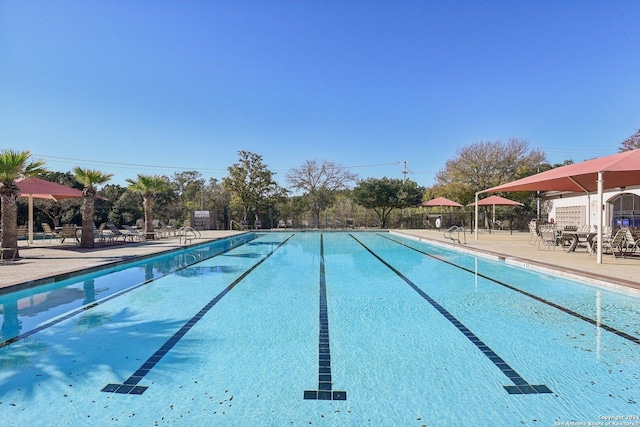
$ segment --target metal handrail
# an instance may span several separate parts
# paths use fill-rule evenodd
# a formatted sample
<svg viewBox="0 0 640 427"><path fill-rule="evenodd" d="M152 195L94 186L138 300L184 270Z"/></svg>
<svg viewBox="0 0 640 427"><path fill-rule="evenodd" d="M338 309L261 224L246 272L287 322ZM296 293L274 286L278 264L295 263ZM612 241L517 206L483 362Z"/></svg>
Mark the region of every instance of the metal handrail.
<svg viewBox="0 0 640 427"><path fill-rule="evenodd" d="M184 239L184 244L187 244L188 240L190 242L194 239L200 238L201 237L201 233L197 230L191 227L182 227L178 230L179 240L179 244L183 244L183 237Z"/></svg>
<svg viewBox="0 0 640 427"><path fill-rule="evenodd" d="M455 226L455 225L447 229L444 233L444 237L453 241L454 242L459 244L463 244L463 243L460 238L460 234L462 231L464 240L464 244L466 244L466 229L463 227ZM455 233L457 233L457 237L452 236Z"/></svg>
<svg viewBox="0 0 640 427"><path fill-rule="evenodd" d="M234 220L231 220L230 223L230 229L233 229L235 224L239 230L244 231L248 229L241 224Z"/></svg>

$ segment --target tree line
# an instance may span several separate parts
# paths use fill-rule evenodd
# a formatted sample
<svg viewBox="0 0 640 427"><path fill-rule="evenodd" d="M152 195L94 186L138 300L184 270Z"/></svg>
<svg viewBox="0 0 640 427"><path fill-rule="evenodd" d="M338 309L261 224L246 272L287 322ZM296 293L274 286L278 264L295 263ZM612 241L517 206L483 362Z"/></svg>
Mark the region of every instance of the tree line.
<svg viewBox="0 0 640 427"><path fill-rule="evenodd" d="M14 244L15 225L27 220L27 205L17 198L18 192L15 181L20 178L35 176L82 190L84 198L76 199L35 201L35 226L45 222L58 226L66 223L83 224L82 246L92 246L92 225L110 221L116 225L133 224L141 218L150 232L154 218L173 219L180 225L198 210L212 211L218 228L227 228L232 220L243 220L252 225L257 219L266 227L275 227L281 219L296 225L307 224L312 227L335 226L351 219L354 225L389 227L425 225L413 221L412 215L426 210L415 211L421 201L443 196L465 205L474 201L475 192L573 162L568 160L561 164L549 164L543 151L530 147L527 141L515 137L508 140L476 142L461 148L435 176L435 185L424 188L411 179L381 178L361 178L342 165L329 161L309 160L287 172L286 178L289 188L282 187L258 153L240 150L237 162L227 168L228 174L221 180L211 178L206 181L198 170L179 172L172 175L138 175L136 180L128 179L126 187L107 183L113 175L100 171L78 167L70 172L55 172L46 170L43 160L32 160L29 151L4 150L0 152L0 193L2 205L3 247ZM535 216L537 199L533 192L503 194L525 206L517 209L521 215ZM621 144L620 151L638 148L640 143L640 130Z"/></svg>

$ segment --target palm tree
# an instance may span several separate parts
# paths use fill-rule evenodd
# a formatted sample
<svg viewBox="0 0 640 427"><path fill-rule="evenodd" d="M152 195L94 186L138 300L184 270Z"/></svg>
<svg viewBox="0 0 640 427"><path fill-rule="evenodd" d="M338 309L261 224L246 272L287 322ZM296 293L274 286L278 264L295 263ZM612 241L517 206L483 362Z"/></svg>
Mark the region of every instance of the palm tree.
<svg viewBox="0 0 640 427"><path fill-rule="evenodd" d="M94 248L93 226L94 222L95 202L97 192L95 185L104 184L112 178L113 174L106 174L101 171L77 167L73 171L76 179L84 186L83 191L82 226L81 242L79 246L87 248Z"/></svg>
<svg viewBox="0 0 640 427"><path fill-rule="evenodd" d="M165 178L157 175L153 176L137 174L138 179L135 181L131 179L126 180L129 184L129 189L142 195L143 199L143 205L145 220L145 238L152 239L156 236L153 229L153 208L157 194L170 188L169 185Z"/></svg>
<svg viewBox="0 0 640 427"><path fill-rule="evenodd" d="M17 198L19 194L19 190L16 184L16 180L39 175L46 172L44 160L30 161L31 153L28 151L16 151L8 149L0 152L0 195L2 203L1 213L2 227L2 242L1 246L4 248L17 248ZM20 254L16 251L16 258Z"/></svg>

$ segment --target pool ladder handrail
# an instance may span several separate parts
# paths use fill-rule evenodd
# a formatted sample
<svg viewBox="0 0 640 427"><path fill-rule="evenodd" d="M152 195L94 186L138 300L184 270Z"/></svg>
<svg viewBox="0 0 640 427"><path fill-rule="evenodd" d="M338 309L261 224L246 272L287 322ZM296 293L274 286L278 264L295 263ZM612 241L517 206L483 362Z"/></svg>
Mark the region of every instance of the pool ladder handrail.
<svg viewBox="0 0 640 427"><path fill-rule="evenodd" d="M460 233L462 232L464 240L464 244L467 244L466 243L466 231L464 227L462 227L454 225L448 229L444 232L444 237L451 240L456 243L461 244L463 244L463 243L460 238ZM454 233L457 233L457 237L454 237Z"/></svg>
<svg viewBox="0 0 640 427"><path fill-rule="evenodd" d="M234 224L239 230L244 231L248 229L248 228L244 226L240 223L234 220L231 220L230 223L230 229L233 230L234 228Z"/></svg>
<svg viewBox="0 0 640 427"><path fill-rule="evenodd" d="M187 244L188 240L190 242L194 239L200 238L201 237L201 233L197 230L191 227L186 226L188 227L182 227L178 230L179 240L179 244L182 244L184 238L184 244Z"/></svg>

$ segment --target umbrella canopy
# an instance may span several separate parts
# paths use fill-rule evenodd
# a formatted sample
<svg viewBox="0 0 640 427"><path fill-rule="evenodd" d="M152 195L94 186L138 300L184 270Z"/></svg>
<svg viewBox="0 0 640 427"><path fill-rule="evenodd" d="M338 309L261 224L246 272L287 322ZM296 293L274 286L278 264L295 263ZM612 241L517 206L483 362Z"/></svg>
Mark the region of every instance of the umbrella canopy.
<svg viewBox="0 0 640 427"><path fill-rule="evenodd" d="M28 197L29 201L28 205L29 217L29 242L33 244L33 199L36 198L57 200L71 198L83 198L83 192L74 188L66 186L34 177L30 177L16 180L16 185L20 192L19 197Z"/></svg>
<svg viewBox="0 0 640 427"><path fill-rule="evenodd" d="M476 194L487 192L514 191L572 191L589 193L597 191L599 206L603 206L603 190L634 185L640 185L640 148L557 168L484 190ZM597 241L602 241L602 209L597 209ZM597 263L602 263L602 245L597 245Z"/></svg>
<svg viewBox="0 0 640 427"><path fill-rule="evenodd" d="M451 200L444 197L439 197L423 202L417 206L429 207L433 207L440 206L441 210L440 216L442 217L442 207L462 207L463 205ZM441 227L442 222L441 218L437 218L435 224L437 228Z"/></svg>
<svg viewBox="0 0 640 427"><path fill-rule="evenodd" d="M47 199L57 200L69 198L79 198L83 197L83 192L80 190L38 178L31 177L16 180L16 184L20 192L20 197L29 197Z"/></svg>
<svg viewBox="0 0 640 427"><path fill-rule="evenodd" d="M493 206L493 222L495 223L496 219L495 218L495 205L502 206L525 206L522 203L515 201L499 196L495 195L491 195L491 196L481 199L476 202L469 203L467 206Z"/></svg>
<svg viewBox="0 0 640 427"><path fill-rule="evenodd" d="M427 201L423 202L418 205L419 206L430 207L440 206L441 207L445 206L452 207L462 207L463 205L451 200L444 197L438 197Z"/></svg>
<svg viewBox="0 0 640 427"><path fill-rule="evenodd" d="M478 200L478 206L523 206L523 204L519 202L495 195L491 195L491 196ZM474 206L477 204L474 202L467 204L467 206Z"/></svg>

